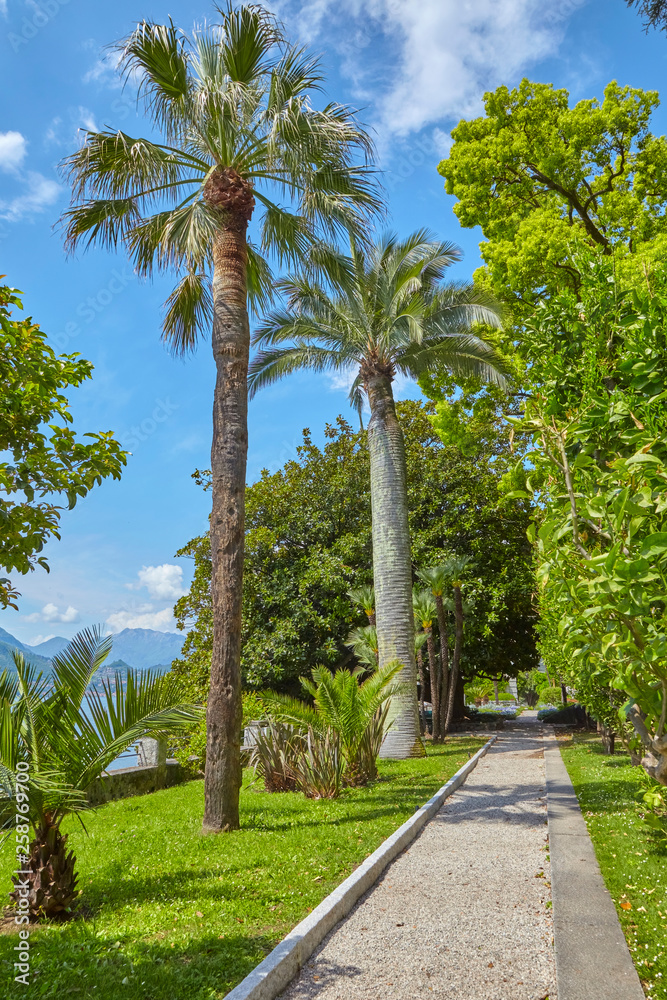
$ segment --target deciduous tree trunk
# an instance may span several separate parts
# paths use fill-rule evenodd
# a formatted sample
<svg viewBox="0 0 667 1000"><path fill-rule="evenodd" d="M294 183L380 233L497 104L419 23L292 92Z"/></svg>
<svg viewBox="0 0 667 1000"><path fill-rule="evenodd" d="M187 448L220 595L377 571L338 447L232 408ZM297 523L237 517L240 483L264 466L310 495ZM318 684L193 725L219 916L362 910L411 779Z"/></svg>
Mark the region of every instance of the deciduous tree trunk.
<svg viewBox="0 0 667 1000"><path fill-rule="evenodd" d="M207 756L206 760L204 830L212 832L230 831L239 828L239 795L241 783L240 740L242 716L240 660L246 469L248 440L247 427L247 378L250 340L247 307L247 283L246 219L239 218L227 223L214 246L213 302L214 310L212 345L216 368L211 459L212 477L212 510L210 526L212 573L213 641L210 690L207 711Z"/></svg>
<svg viewBox="0 0 667 1000"><path fill-rule="evenodd" d="M366 383L371 412L368 430L372 516L372 530L375 603L380 667L397 659L403 666L398 678L403 686L401 692L392 699L389 716L392 721L380 753L381 758L400 759L423 755L425 751L419 732L414 641L414 616L412 600L412 576L407 504L407 480L403 434L397 419L390 378L383 374L371 374Z"/></svg>

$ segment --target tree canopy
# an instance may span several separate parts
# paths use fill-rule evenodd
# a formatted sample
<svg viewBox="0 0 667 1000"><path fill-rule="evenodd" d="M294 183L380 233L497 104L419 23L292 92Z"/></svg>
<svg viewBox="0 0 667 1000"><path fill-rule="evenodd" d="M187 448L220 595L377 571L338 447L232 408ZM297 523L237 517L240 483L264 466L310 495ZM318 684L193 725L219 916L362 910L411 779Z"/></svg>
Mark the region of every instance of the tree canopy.
<svg viewBox="0 0 667 1000"><path fill-rule="evenodd" d="M48 571L48 562L41 553L48 538L59 538L60 511L72 508L107 476L118 480L127 457L110 431L84 434L82 439L76 435L66 392L92 377L93 365L76 354L57 356L46 340L46 335L30 317L19 319L13 311L23 309L20 292L7 286L0 286L0 452L4 456L0 463L0 566L8 572L26 573L38 566ZM0 581L0 607L15 606L18 593L8 578Z"/></svg>
<svg viewBox="0 0 667 1000"><path fill-rule="evenodd" d="M650 133L650 116L659 103L657 92L610 84L605 88L603 101L587 98L570 107L568 90L523 80L517 89L502 86L485 95L485 116L462 122L451 132L454 142L449 156L438 165L448 192L459 199L454 211L464 227L482 227L486 242L480 244L491 287L522 315L542 296L562 287L580 288L582 278L572 258L573 246L588 245L607 255L616 249L662 256L666 237L665 205L667 141Z"/></svg>

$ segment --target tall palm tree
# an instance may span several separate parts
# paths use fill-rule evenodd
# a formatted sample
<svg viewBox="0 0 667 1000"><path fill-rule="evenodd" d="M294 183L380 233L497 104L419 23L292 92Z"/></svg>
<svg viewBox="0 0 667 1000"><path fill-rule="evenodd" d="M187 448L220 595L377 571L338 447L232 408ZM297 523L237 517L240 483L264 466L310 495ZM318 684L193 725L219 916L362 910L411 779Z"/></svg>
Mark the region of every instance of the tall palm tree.
<svg viewBox="0 0 667 1000"><path fill-rule="evenodd" d="M372 144L349 108L331 103L316 111L310 97L321 88L323 76L318 62L301 49L288 46L274 17L260 6L215 7L221 20L189 38L174 25L143 21L119 46L120 68L127 81L139 79L139 94L160 141L132 137L120 131L87 131L83 146L64 163L73 186L73 204L64 219L68 249L97 242L112 249L122 242L141 277L172 268L181 277L166 303L162 337L179 354L192 350L203 332L212 327L212 347L217 372L213 406L211 550L212 562L213 645L208 706L204 830L220 831L238 828L241 714L240 653L247 433L248 301L262 308L270 301L273 286L267 256L293 263L319 238L334 238L342 226L360 230L379 204L368 165ZM250 242L247 231L258 204L257 243Z"/></svg>
<svg viewBox="0 0 667 1000"><path fill-rule="evenodd" d="M351 403L360 414L365 396L371 411L368 433L371 480L373 563L380 667L395 659L403 664L402 687L392 705L394 721L383 746L383 756L399 758L424 753L418 726L412 599L412 581L404 440L395 410L392 383L397 374L417 378L438 364L458 374L474 373L502 383L504 363L489 346L469 331L476 321L498 326L499 315L486 296L472 285L445 283L446 269L461 256L457 248L420 229L403 241L390 234L366 250L352 237L349 257L332 248L327 256L320 247L314 267L280 282L280 288L287 298L287 308L270 313L261 324L254 341L260 350L250 365L250 393L296 370L352 372Z"/></svg>
<svg viewBox="0 0 667 1000"><path fill-rule="evenodd" d="M4 671L0 678L0 787L3 793L2 818L13 824L18 780L26 781L28 800L20 805L33 834L25 837L25 860L21 866L27 873L20 878L28 882L29 911L33 918L67 916L78 896L74 854L67 852L67 834L61 833L61 822L69 814L77 815L89 808L85 793L89 785L129 746L146 736L167 737L187 729L201 719L203 710L185 703L179 681L172 675L132 671L95 684L95 676L112 649L112 637L103 638L97 629L87 629L77 635L62 652L53 658L51 675L44 677L18 653L14 654L16 675ZM10 895L16 904L20 895L17 889Z"/></svg>
<svg viewBox="0 0 667 1000"><path fill-rule="evenodd" d="M439 710L437 721L434 713L433 728L434 739L444 736L448 702L449 684L448 610L445 606L444 596L451 579L451 569L449 561L436 566L417 571L417 575L429 588L435 600L440 640L440 653L439 690L437 696Z"/></svg>

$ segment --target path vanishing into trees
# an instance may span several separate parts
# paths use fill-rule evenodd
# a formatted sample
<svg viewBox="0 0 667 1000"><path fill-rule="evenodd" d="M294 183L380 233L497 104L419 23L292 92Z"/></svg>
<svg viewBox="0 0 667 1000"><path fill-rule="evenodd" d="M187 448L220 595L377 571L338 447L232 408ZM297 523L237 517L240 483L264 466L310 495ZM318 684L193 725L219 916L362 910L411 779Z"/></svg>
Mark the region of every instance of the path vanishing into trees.
<svg viewBox="0 0 667 1000"><path fill-rule="evenodd" d="M282 995L283 1000L365 1000L371 998L402 1000L431 996L445 1000L556 1000L556 979L550 899L544 749L554 738L543 734L533 711L510 723L459 790L449 797L437 815L325 941Z"/></svg>

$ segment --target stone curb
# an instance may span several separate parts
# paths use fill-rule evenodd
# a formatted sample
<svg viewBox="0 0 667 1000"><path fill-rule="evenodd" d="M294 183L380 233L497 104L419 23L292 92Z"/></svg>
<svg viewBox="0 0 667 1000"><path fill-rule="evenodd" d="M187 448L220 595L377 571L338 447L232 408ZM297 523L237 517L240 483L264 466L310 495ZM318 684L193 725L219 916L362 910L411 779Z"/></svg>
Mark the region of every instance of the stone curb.
<svg viewBox="0 0 667 1000"><path fill-rule="evenodd" d="M339 886L331 893L275 947L272 951L240 984L227 994L225 1000L274 1000L298 972L324 938L341 919L347 915L355 904L372 886L386 867L404 848L408 846L430 819L438 812L446 798L460 786L498 737L494 735L436 794L386 840Z"/></svg>
<svg viewBox="0 0 667 1000"><path fill-rule="evenodd" d="M624 936L613 902L601 875L592 843L570 778L558 748L544 752L546 778L550 860L551 864L555 957L559 1000L646 1000Z"/></svg>

